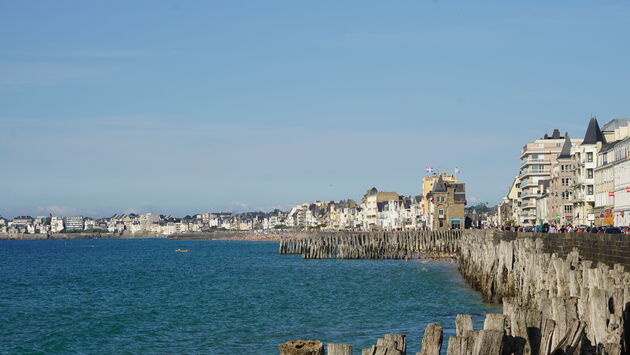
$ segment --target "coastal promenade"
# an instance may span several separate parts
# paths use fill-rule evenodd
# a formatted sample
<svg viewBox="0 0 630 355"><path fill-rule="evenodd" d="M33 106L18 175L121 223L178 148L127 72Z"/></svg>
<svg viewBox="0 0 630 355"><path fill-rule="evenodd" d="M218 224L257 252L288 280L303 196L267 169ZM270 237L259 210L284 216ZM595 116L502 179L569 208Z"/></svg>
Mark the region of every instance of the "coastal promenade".
<svg viewBox="0 0 630 355"><path fill-rule="evenodd" d="M456 336L450 337L445 345L449 355L482 354L628 354L630 350L630 272L630 238L618 235L577 233L565 234L544 234L471 230L440 232L418 231L384 232L356 232L322 233L280 241L279 250L280 254L299 254L306 259L336 258L345 259L404 259L422 255L433 258L456 257L462 277L488 301L503 304L503 314L487 314L483 329L473 330L471 315L459 315L453 320L456 325ZM390 334L378 340L372 348L363 350L363 354L405 354L407 341L402 334ZM439 354L442 347L442 327L438 324L428 324L422 342L422 355ZM301 352L285 342L280 354L315 354L319 352ZM343 347L329 344L329 355L349 353L335 350Z"/></svg>

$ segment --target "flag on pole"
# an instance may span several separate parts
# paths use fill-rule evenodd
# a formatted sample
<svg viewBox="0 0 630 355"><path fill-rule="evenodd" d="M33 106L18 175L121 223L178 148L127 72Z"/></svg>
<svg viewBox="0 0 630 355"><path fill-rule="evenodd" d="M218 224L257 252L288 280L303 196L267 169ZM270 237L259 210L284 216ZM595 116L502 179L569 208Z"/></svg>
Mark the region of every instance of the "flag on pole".
<svg viewBox="0 0 630 355"><path fill-rule="evenodd" d="M456 174L458 174L462 171L460 169L456 167L454 170L455 175Z"/></svg>
<svg viewBox="0 0 630 355"><path fill-rule="evenodd" d="M433 173L434 169L432 167L426 166L425 165L424 171L428 173Z"/></svg>
<svg viewBox="0 0 630 355"><path fill-rule="evenodd" d="M630 193L630 187L626 187L626 192Z"/></svg>
<svg viewBox="0 0 630 355"><path fill-rule="evenodd" d="M610 197L614 197L615 195L614 191L610 191L609 194Z"/></svg>

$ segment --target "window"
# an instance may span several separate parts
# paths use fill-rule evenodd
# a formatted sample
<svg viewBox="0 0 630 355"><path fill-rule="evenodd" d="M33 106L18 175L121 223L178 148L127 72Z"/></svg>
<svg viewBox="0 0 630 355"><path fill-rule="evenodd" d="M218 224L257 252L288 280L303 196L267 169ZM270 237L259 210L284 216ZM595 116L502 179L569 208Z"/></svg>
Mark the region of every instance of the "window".
<svg viewBox="0 0 630 355"><path fill-rule="evenodd" d="M561 164L561 172L570 172L571 170L571 165L567 164L563 164L562 166Z"/></svg>
<svg viewBox="0 0 630 355"><path fill-rule="evenodd" d="M562 191L561 197L562 195L562 199L566 200L570 200L571 198L571 192L569 191L564 191L563 193Z"/></svg>
<svg viewBox="0 0 630 355"><path fill-rule="evenodd" d="M562 178L561 181L562 186L569 186L571 182L571 179L569 178Z"/></svg>
<svg viewBox="0 0 630 355"><path fill-rule="evenodd" d="M544 170L544 165L540 165L536 164L538 165L533 165L531 170L533 171L531 172L543 172Z"/></svg>
<svg viewBox="0 0 630 355"><path fill-rule="evenodd" d="M593 177L593 169L587 169L587 177L588 179L592 179Z"/></svg>
<svg viewBox="0 0 630 355"><path fill-rule="evenodd" d="M444 216L444 210L443 208L439 208L438 211L438 215L440 216Z"/></svg>
<svg viewBox="0 0 630 355"><path fill-rule="evenodd" d="M439 220L439 226L440 228L444 227L444 221L443 220Z"/></svg>
<svg viewBox="0 0 630 355"><path fill-rule="evenodd" d="M586 155L587 162L593 162L593 153L591 152L587 152L587 157Z"/></svg>
<svg viewBox="0 0 630 355"><path fill-rule="evenodd" d="M593 195L593 185L587 185L587 195Z"/></svg>
<svg viewBox="0 0 630 355"><path fill-rule="evenodd" d="M573 210L573 206L571 205L564 205L564 213L567 214L572 214Z"/></svg>

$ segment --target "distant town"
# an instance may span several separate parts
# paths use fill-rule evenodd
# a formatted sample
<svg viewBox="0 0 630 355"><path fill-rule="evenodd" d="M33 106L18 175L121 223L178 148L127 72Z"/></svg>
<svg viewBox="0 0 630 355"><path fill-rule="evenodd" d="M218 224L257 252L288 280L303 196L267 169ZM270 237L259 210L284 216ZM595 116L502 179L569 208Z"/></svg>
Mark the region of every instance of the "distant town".
<svg viewBox="0 0 630 355"><path fill-rule="evenodd" d="M168 235L196 232L280 230L284 229L363 230L444 230L509 226L536 226L545 224L583 226L630 226L630 119L613 119L600 128L597 118L591 118L583 138L571 138L568 133L562 134L558 129L524 145L520 153L520 170L509 186L507 194L498 205L490 207L484 204L466 207L466 185L458 181L457 168L453 174L424 167L427 175L421 179L421 194L414 196L402 196L395 192L386 192L373 188L367 190L359 203L350 199L338 201L316 201L300 204L287 211L233 213L229 212L203 213L181 217L153 214L122 214L99 218L79 216L19 216L9 220L0 216L0 233L17 234L86 233L138 233Z"/></svg>
<svg viewBox="0 0 630 355"><path fill-rule="evenodd" d="M148 213L144 214L123 214L100 218L95 218L80 216L20 216L10 220L0 217L0 233L21 234L48 233L74 233L78 232L97 233L149 233L161 235L170 235L195 232L275 230L288 229L335 229L366 230L461 229L465 228L465 184L459 183L454 175L431 171L429 176L422 178L423 195L413 196L401 196L394 192L382 192L374 188L368 189L359 204L352 199L337 201L317 201L300 204L287 211L233 213L229 212L203 213L186 216L182 218Z"/></svg>

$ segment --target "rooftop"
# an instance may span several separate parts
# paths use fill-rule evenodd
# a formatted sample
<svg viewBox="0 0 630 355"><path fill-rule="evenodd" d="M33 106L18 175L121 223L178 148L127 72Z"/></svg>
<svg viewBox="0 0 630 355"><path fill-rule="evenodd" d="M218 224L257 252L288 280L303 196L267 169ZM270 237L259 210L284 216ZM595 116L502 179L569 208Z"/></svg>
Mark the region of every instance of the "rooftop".
<svg viewBox="0 0 630 355"><path fill-rule="evenodd" d="M617 118L619 119L614 119L608 122L603 126L601 130L604 132L612 132L616 129L622 127L630 125L630 119L625 119Z"/></svg>
<svg viewBox="0 0 630 355"><path fill-rule="evenodd" d="M597 121L596 117L592 117L589 122L589 123L582 145L596 144L597 142L601 142L605 143L606 141Z"/></svg>

